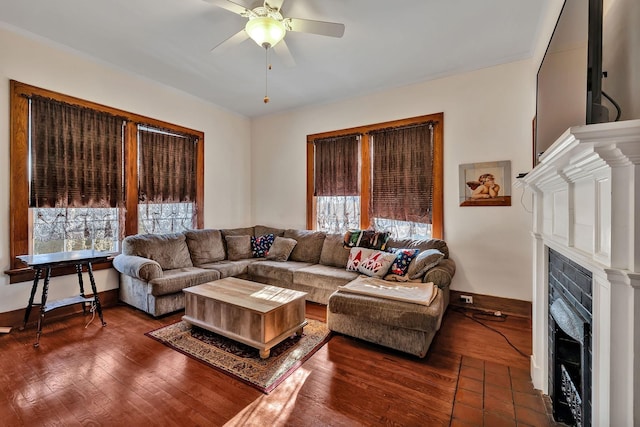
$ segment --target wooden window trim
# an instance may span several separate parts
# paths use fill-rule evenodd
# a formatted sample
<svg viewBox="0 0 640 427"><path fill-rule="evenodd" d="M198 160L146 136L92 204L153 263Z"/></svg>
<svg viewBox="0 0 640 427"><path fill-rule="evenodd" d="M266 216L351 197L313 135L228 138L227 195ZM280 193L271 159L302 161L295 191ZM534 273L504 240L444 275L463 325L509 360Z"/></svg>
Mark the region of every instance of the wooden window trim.
<svg viewBox="0 0 640 427"><path fill-rule="evenodd" d="M10 275L10 284L33 279L33 274L16 256L29 254L29 217L26 213L29 205L28 126L27 118L28 96L37 95L105 112L122 117L126 119L124 150L125 221L124 226L124 235L136 234L138 222L137 127L139 123L182 133L192 134L198 138L197 151L195 211L198 229L204 227L204 132L176 125L159 120L52 91L11 80L10 85L10 206L10 228L9 232L10 244L10 269L4 273ZM68 272L61 270L53 270L52 275L68 274ZM111 263L107 263L103 268L110 267Z"/></svg>
<svg viewBox="0 0 640 427"><path fill-rule="evenodd" d="M313 229L316 222L316 209L314 193L314 140L356 133L361 134L361 173L360 177L361 199L361 228L367 228L370 221L368 209L363 208L370 205L370 151L369 132L390 127L396 127L433 121L438 123L434 126L433 168L434 182L433 186L432 237L440 239L444 238L444 220L443 215L444 191L443 158L443 142L444 116L443 112L434 114L421 116L327 132L307 135L307 229Z"/></svg>

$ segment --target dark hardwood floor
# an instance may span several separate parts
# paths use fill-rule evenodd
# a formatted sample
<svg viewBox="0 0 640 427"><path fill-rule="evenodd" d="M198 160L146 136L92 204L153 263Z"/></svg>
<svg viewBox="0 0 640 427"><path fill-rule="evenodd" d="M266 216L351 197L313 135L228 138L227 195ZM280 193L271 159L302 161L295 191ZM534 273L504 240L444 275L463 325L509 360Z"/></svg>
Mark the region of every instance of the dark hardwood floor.
<svg viewBox="0 0 640 427"><path fill-rule="evenodd" d="M107 327L100 327L97 318L85 329L89 317L80 314L45 324L39 347L34 349L35 327L0 335L0 425L7 426L246 426L347 426L370 425L413 426L551 426L544 397L533 389L529 377L529 360L510 346L502 336L472 320L473 313L449 309L426 358L420 359L337 334L268 396L145 336L145 332L179 320L180 313L157 319L124 305L103 309ZM504 323L482 317L481 321L503 333L523 354L531 353L531 330L528 318L508 317ZM309 318L325 320L325 306L309 303L306 310Z"/></svg>

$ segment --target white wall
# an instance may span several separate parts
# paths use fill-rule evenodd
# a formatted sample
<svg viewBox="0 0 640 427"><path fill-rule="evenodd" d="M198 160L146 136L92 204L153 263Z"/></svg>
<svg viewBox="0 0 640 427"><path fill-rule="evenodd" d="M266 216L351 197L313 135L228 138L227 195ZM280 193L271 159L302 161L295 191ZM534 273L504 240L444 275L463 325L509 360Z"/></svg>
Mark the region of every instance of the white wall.
<svg viewBox="0 0 640 427"><path fill-rule="evenodd" d="M322 132L434 113L444 112L444 181L445 201L444 212L445 238L458 268L451 287L457 290L531 301L531 248L529 232L531 217L520 204L521 190L512 189L512 207L458 207L458 165L465 163L511 160L513 177L520 172L528 172L532 166L532 120L535 113L535 70L532 61L522 61L455 76L398 88L368 96L259 118L252 120L252 202L254 223L283 227L306 228L306 135ZM523 201L530 208L531 198L526 194Z"/></svg>
<svg viewBox="0 0 640 427"><path fill-rule="evenodd" d="M205 132L205 227L226 227L243 226L251 222L250 202L250 119L229 112L191 96L119 70L76 53L0 28L0 131L0 202L0 267L4 273L10 266L9 241L9 153L9 79L22 82L201 131ZM23 308L27 305L31 283L9 284L9 276L3 274L0 279L0 313ZM70 296L77 293L77 280L75 275L52 279L50 298ZM118 288L118 276L113 269L95 272L99 291Z"/></svg>

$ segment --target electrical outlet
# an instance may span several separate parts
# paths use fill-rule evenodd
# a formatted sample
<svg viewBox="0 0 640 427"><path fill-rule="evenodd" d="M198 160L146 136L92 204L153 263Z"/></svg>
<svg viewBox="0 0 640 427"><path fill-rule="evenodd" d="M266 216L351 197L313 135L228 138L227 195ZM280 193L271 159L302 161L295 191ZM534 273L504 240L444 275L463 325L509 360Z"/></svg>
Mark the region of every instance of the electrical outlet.
<svg viewBox="0 0 640 427"><path fill-rule="evenodd" d="M460 300L465 303L468 304L473 304L473 297L468 295L460 295Z"/></svg>

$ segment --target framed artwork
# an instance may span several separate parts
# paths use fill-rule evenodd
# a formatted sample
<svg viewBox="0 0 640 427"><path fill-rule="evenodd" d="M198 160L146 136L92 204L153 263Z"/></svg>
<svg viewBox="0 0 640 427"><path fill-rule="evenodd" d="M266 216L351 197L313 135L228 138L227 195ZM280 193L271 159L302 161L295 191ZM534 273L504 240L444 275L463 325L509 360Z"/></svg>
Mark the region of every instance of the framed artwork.
<svg viewBox="0 0 640 427"><path fill-rule="evenodd" d="M459 167L459 190L460 206L511 206L511 179L510 181L511 172L510 161L497 161L493 162L462 164Z"/></svg>

